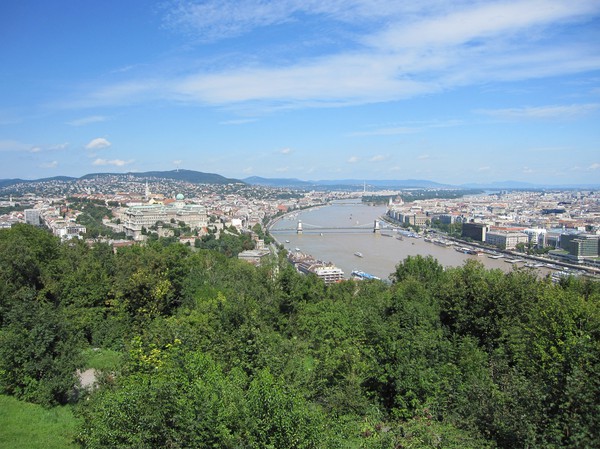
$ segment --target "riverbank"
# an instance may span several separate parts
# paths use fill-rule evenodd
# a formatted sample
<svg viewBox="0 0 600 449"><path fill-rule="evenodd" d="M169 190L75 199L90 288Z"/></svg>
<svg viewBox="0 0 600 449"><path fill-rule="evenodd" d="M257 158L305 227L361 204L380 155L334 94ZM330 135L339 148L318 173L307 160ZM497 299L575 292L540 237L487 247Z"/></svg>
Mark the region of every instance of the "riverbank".
<svg viewBox="0 0 600 449"><path fill-rule="evenodd" d="M458 246L465 247L471 249L480 250L486 252L494 252L515 258L544 264L545 268L552 270L565 272L566 274L573 273L580 273L595 277L600 276L600 269L593 267L565 262L565 261L537 255L532 255L512 250L503 249L496 247L484 244L480 242L464 240L436 231L435 234L441 236L446 240L452 241ZM380 220L399 228L400 224L386 215L381 215Z"/></svg>

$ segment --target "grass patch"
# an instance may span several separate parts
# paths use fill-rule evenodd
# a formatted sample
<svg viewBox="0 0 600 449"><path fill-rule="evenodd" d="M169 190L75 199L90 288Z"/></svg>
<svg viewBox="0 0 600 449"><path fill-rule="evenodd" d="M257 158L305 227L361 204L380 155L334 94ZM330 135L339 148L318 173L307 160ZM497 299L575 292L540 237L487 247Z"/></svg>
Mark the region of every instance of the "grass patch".
<svg viewBox="0 0 600 449"><path fill-rule="evenodd" d="M107 349L93 348L83 350L84 363L85 369L95 369L101 371L115 371L121 365L122 359L122 353L120 352Z"/></svg>
<svg viewBox="0 0 600 449"><path fill-rule="evenodd" d="M0 449L75 449L80 447L73 442L78 422L72 412L72 407L64 406L47 409L37 405L19 401L12 397L0 395Z"/></svg>

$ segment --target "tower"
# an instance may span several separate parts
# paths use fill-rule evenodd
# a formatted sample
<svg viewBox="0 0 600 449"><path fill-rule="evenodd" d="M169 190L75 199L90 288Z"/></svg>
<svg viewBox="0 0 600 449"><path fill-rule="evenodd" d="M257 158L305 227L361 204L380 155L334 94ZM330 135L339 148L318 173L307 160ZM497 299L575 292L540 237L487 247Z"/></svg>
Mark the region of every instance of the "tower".
<svg viewBox="0 0 600 449"><path fill-rule="evenodd" d="M375 233L379 233L380 231L380 225L379 220L374 220L374 225L373 232Z"/></svg>

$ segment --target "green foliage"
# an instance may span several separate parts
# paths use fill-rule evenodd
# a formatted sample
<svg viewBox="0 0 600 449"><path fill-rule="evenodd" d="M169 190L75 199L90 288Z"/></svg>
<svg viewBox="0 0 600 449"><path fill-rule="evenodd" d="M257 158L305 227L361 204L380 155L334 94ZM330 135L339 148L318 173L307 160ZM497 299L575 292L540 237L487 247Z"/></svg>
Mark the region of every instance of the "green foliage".
<svg viewBox="0 0 600 449"><path fill-rule="evenodd" d="M401 263L396 266L396 270L391 277L396 282L400 282L408 278L413 278L428 284L434 283L440 276L443 271L443 267L430 255L425 257L418 255L416 256L409 256Z"/></svg>
<svg viewBox="0 0 600 449"><path fill-rule="evenodd" d="M431 227L439 230L449 235L457 238L461 238L462 234L462 222L452 223L447 224L442 222L438 219L433 219L431 222Z"/></svg>
<svg viewBox="0 0 600 449"><path fill-rule="evenodd" d="M97 348L90 348L83 351L82 356L83 360L82 364L85 369L94 369L100 371L115 371L119 369L123 362L123 354L114 350Z"/></svg>
<svg viewBox="0 0 600 449"><path fill-rule="evenodd" d="M3 392L47 405L63 403L75 397L75 369L86 366L104 370L98 388L79 403L81 446L91 448L211 447L236 448L399 448L569 448L594 447L600 439L600 284L593 280L569 278L556 284L525 271L488 270L474 260L461 267L444 269L433 257L407 257L390 276L392 283L346 281L328 287L315 276L302 276L282 258L259 269L232 257L250 240L248 235L226 231L218 240L210 233L201 244L219 251L197 250L164 240L122 249L115 253L106 244L90 247L80 242L61 243L44 231L26 225L0 232L0 387Z"/></svg>
<svg viewBox="0 0 600 449"><path fill-rule="evenodd" d="M249 234L238 234L236 229L235 234L231 231L226 232L222 232L218 238L213 234L210 233L195 241L195 247L201 249L205 249L217 251L229 257L236 257L240 252L254 248L254 244Z"/></svg>
<svg viewBox="0 0 600 449"><path fill-rule="evenodd" d="M69 401L76 383L75 372L81 363L76 340L62 314L53 305L38 301L30 296L21 295L18 299L22 301L15 305L9 314L6 325L0 330L0 388L3 393L14 395L19 398L44 405L64 404Z"/></svg>
<svg viewBox="0 0 600 449"><path fill-rule="evenodd" d="M79 210L82 213L77 216L76 222L86 227L86 236L93 238L97 237L101 235L116 238L121 237L120 233L116 233L110 228L103 224L103 217L112 217L112 212L105 204L103 200L83 200L72 198L68 198L70 208Z"/></svg>
<svg viewBox="0 0 600 449"><path fill-rule="evenodd" d="M74 443L78 422L74 417L71 408L66 406L49 409L19 401L14 398L6 396L0 396L0 443L0 448L13 449L74 449L79 446Z"/></svg>
<svg viewBox="0 0 600 449"><path fill-rule="evenodd" d="M323 425L320 414L310 409L302 398L278 381L267 371L261 371L250 383L241 370L233 369L227 374L208 356L198 353L182 352L177 341L162 350L154 350L149 353L135 351L132 361L136 367L134 371L117 379L116 385L100 391L81 407L80 412L84 422L79 439L84 448L154 448L158 447L231 448L243 446L250 448L318 448L319 433Z"/></svg>

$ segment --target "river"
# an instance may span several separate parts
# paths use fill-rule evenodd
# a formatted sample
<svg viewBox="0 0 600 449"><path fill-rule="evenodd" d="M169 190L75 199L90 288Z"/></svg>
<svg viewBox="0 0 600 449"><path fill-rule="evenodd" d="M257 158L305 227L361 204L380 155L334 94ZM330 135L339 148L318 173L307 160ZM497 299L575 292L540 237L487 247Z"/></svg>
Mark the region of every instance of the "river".
<svg viewBox="0 0 600 449"><path fill-rule="evenodd" d="M396 239L397 233L384 229L379 233L373 233L374 222L386 212L387 206L369 206L358 200L335 201L330 205L289 214L280 220L271 227L271 235L289 251L296 251L296 247L302 252L324 261L333 263L344 271L346 277L350 277L352 270L361 270L386 280L395 269L395 266L408 256L432 255L444 266L461 266L469 259L479 260L487 269L498 268L508 273L514 267L502 259L491 259L486 256L469 255L458 252L452 247L447 248L427 242L423 239L405 237L401 240ZM298 235L296 230L299 219L302 223L303 233ZM550 270L544 269L539 274L546 275ZM362 258L354 254L361 253Z"/></svg>

